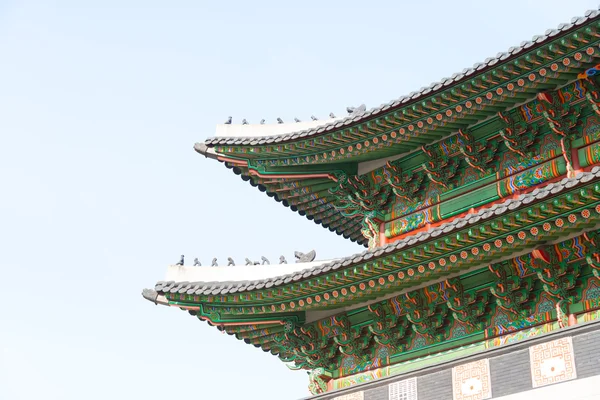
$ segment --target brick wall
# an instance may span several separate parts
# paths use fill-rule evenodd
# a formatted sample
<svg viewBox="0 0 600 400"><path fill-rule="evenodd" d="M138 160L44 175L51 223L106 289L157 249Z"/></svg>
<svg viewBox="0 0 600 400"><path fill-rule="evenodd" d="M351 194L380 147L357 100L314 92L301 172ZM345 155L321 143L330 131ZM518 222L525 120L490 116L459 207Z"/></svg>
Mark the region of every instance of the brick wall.
<svg viewBox="0 0 600 400"><path fill-rule="evenodd" d="M532 381L530 367L530 357L528 349L516 351L490 359L490 364L492 387L494 397L499 397L528 390L532 388Z"/></svg>

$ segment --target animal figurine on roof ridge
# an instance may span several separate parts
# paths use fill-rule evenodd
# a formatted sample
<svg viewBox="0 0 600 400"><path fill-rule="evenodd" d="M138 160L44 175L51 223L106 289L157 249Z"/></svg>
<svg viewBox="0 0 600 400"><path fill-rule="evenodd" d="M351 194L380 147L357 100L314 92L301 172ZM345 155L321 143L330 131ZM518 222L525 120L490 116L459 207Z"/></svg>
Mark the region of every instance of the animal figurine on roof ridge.
<svg viewBox="0 0 600 400"><path fill-rule="evenodd" d="M294 254L296 258L296 263L306 263L314 261L316 257L316 252L315 250L311 250L311 251L307 253L303 253L295 250Z"/></svg>

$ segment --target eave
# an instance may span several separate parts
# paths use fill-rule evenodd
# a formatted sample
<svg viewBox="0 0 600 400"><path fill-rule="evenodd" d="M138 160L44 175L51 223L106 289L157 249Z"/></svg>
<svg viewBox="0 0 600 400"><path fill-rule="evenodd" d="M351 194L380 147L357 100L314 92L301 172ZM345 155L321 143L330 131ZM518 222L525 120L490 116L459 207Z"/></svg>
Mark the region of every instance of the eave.
<svg viewBox="0 0 600 400"><path fill-rule="evenodd" d="M259 317L284 312L304 312L314 310L334 309L354 304L362 303L407 289L413 289L440 279L510 257L523 252L529 252L538 245L596 228L600 221L600 167L591 170L521 195L432 229L379 248L327 263L299 272L255 281L233 282L158 282L155 288L157 293L166 297L170 305L179 306L202 305L202 311L208 314L228 309L234 315Z"/></svg>

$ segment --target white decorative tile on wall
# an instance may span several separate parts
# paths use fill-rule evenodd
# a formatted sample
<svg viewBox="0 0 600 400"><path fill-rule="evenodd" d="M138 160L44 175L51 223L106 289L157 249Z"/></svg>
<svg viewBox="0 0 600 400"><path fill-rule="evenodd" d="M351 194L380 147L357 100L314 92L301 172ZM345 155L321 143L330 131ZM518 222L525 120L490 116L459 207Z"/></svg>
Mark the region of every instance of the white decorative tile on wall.
<svg viewBox="0 0 600 400"><path fill-rule="evenodd" d="M453 396L454 400L477 400L490 399L492 395L489 362L488 358L458 366L452 369L453 385Z"/></svg>
<svg viewBox="0 0 600 400"><path fill-rule="evenodd" d="M571 337L566 337L530 347L530 363L532 378L532 384L534 388L577 378Z"/></svg>
<svg viewBox="0 0 600 400"><path fill-rule="evenodd" d="M389 385L389 400L417 400L417 379L416 377L393 383Z"/></svg>

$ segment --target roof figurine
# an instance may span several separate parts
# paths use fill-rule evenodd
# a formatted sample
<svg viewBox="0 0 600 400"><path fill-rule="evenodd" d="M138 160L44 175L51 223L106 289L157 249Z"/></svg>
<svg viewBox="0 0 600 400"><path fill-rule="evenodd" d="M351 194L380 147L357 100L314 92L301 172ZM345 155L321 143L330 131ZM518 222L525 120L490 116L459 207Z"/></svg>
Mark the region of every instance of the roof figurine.
<svg viewBox="0 0 600 400"><path fill-rule="evenodd" d="M232 124L232 118L230 115L224 123L225 124Z"/></svg>
<svg viewBox="0 0 600 400"><path fill-rule="evenodd" d="M302 121L296 117L295 116L294 120L296 123L300 123Z"/></svg>
<svg viewBox="0 0 600 400"><path fill-rule="evenodd" d="M242 125L248 125L249 124L247 120L245 119L242 120Z"/></svg>
<svg viewBox="0 0 600 400"><path fill-rule="evenodd" d="M198 258L194 258L194 261L193 266L201 266L201 264Z"/></svg>
<svg viewBox="0 0 600 400"><path fill-rule="evenodd" d="M281 255L279 258L279 264L287 264L287 260L286 260L285 256Z"/></svg>
<svg viewBox="0 0 600 400"><path fill-rule="evenodd" d="M264 120L266 119L261 119L260 124L260 125L264 125L266 121Z"/></svg>
<svg viewBox="0 0 600 400"><path fill-rule="evenodd" d="M216 257L212 259L212 261L211 266L216 267L214 266L218 266L217 259Z"/></svg>
<svg viewBox="0 0 600 400"><path fill-rule="evenodd" d="M348 113L348 114L353 115L361 114L365 112L366 110L366 105L364 104L359 105L361 106L355 107L347 107L346 109Z"/></svg>
<svg viewBox="0 0 600 400"><path fill-rule="evenodd" d="M181 255L180 259L176 264L176 265L183 266L184 264L184 255Z"/></svg>
<svg viewBox="0 0 600 400"><path fill-rule="evenodd" d="M264 256L261 256L262 263L260 264L264 265L267 264L265 265L270 265L270 263L268 259Z"/></svg>
<svg viewBox="0 0 600 400"><path fill-rule="evenodd" d="M228 257L228 262L227 266L234 266L235 264L234 260L230 257Z"/></svg>
<svg viewBox="0 0 600 400"><path fill-rule="evenodd" d="M283 124L284 123L282 119L278 117L277 119L277 123L279 124Z"/></svg>
<svg viewBox="0 0 600 400"><path fill-rule="evenodd" d="M295 250L294 254L296 258L296 263L308 263L314 261L314 260L316 256L316 250L312 250L307 253L303 253Z"/></svg>
<svg viewBox="0 0 600 400"><path fill-rule="evenodd" d="M312 115L311 116L311 120L313 121L317 121L318 119L316 116Z"/></svg>
<svg viewBox="0 0 600 400"><path fill-rule="evenodd" d="M337 117L335 115L332 111L330 114L329 112L329 117L333 119Z"/></svg>

